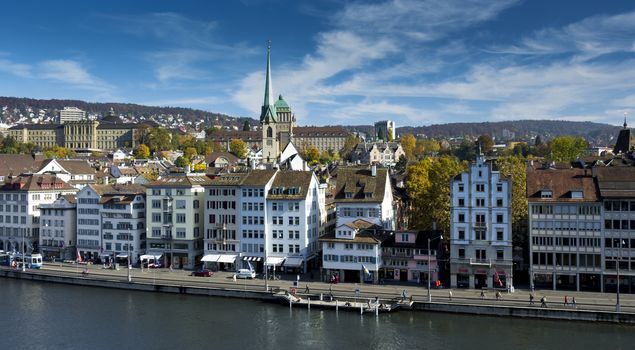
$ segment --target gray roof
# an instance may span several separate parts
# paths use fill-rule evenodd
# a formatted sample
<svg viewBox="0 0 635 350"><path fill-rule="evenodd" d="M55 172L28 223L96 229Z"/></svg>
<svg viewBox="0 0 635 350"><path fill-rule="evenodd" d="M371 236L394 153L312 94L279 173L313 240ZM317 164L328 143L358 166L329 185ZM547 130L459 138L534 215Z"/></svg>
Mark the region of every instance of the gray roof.
<svg viewBox="0 0 635 350"><path fill-rule="evenodd" d="M388 175L387 169L383 168L377 168L376 176L372 176L371 169L367 168L350 168L340 167L337 172L337 185L335 195L335 202L370 202L375 203L383 201L385 194L385 188ZM346 193L351 193L351 197L347 198ZM371 196L366 196L367 193Z"/></svg>

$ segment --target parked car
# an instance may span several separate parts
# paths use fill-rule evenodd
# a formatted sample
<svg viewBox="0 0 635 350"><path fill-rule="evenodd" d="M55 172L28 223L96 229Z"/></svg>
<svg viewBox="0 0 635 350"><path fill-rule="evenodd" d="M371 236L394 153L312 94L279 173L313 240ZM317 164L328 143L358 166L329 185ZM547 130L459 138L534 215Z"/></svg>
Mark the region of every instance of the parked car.
<svg viewBox="0 0 635 350"><path fill-rule="evenodd" d="M214 272L211 271L206 269L199 269L201 270L193 271L190 276L207 277L212 277L214 273Z"/></svg>
<svg viewBox="0 0 635 350"><path fill-rule="evenodd" d="M152 263L144 263L145 267L150 268L161 268L162 266L163 265L159 262L156 262Z"/></svg>
<svg viewBox="0 0 635 350"><path fill-rule="evenodd" d="M247 269L241 269L236 273L236 277L239 278L248 279L252 279L256 277L256 273L254 271Z"/></svg>

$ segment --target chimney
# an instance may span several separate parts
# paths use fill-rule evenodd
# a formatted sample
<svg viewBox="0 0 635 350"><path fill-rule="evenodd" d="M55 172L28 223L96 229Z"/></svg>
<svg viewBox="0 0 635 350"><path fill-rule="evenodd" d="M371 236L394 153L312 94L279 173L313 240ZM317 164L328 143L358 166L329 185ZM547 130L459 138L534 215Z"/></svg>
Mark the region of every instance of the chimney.
<svg viewBox="0 0 635 350"><path fill-rule="evenodd" d="M373 164L371 167L371 173L372 177L376 177L377 173L377 169L376 164Z"/></svg>

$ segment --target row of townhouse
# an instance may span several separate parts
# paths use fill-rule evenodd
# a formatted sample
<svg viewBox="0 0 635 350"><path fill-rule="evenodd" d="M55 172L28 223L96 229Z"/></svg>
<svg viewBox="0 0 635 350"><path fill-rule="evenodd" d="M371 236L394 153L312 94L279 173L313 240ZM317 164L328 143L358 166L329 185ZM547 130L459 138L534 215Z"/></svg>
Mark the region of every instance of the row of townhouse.
<svg viewBox="0 0 635 350"><path fill-rule="evenodd" d="M635 186L635 169L631 166L608 166L597 164L591 167L560 169L528 166L527 177L527 193L529 208L530 279L532 287L565 290L615 292L619 283L620 292L635 292Z"/></svg>

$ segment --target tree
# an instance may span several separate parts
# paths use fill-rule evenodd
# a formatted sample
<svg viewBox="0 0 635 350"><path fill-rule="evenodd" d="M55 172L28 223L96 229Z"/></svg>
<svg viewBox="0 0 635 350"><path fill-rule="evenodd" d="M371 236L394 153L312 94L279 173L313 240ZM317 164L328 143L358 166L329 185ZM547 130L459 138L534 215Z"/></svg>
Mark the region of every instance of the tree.
<svg viewBox="0 0 635 350"><path fill-rule="evenodd" d="M496 160L496 164L499 169L501 176L511 177L511 205L512 227L512 242L514 247L522 247L526 253L528 251L527 230L527 226L528 204L526 194L526 159L520 156L508 156L504 157L500 157Z"/></svg>
<svg viewBox="0 0 635 350"><path fill-rule="evenodd" d="M465 170L466 166L465 162L459 162L455 157L449 156L444 156L437 158L429 157L419 161L416 165L408 167L408 176L406 180L406 188L411 198L412 208L410 214L410 228L421 230L432 229L434 223L436 223L438 228L445 232L449 232L450 222L450 180L455 176Z"/></svg>
<svg viewBox="0 0 635 350"><path fill-rule="evenodd" d="M377 139L380 140L384 140L384 137L383 130L380 128L377 134Z"/></svg>
<svg viewBox="0 0 635 350"><path fill-rule="evenodd" d="M411 134L406 134L401 137L400 142L402 148L408 160L414 160L416 159L415 154L416 145L416 141L415 137Z"/></svg>
<svg viewBox="0 0 635 350"><path fill-rule="evenodd" d="M137 159L146 159L150 157L150 149L147 145L143 144L140 144L135 148L134 153L134 157Z"/></svg>
<svg viewBox="0 0 635 350"><path fill-rule="evenodd" d="M184 156L188 158L189 159L191 159L198 154L197 149L193 147L189 147L184 150Z"/></svg>
<svg viewBox="0 0 635 350"><path fill-rule="evenodd" d="M247 155L248 154L248 150L247 146L245 142L239 139L232 139L230 142L230 152L240 159L244 159Z"/></svg>
<svg viewBox="0 0 635 350"><path fill-rule="evenodd" d="M356 146L359 142L360 141L358 137L354 135L351 135L346 138L344 145L340 151L339 152L340 156L344 159L346 160L350 160L350 156L352 152Z"/></svg>
<svg viewBox="0 0 635 350"><path fill-rule="evenodd" d="M440 150L440 143L435 140L425 139L420 139L416 141L416 146L414 154L417 159L423 156L435 156Z"/></svg>
<svg viewBox="0 0 635 350"><path fill-rule="evenodd" d="M453 151L454 155L460 159L461 160L472 160L476 158L476 153L477 151L474 143L468 141L464 139L461 143L458 148Z"/></svg>
<svg viewBox="0 0 635 350"><path fill-rule="evenodd" d="M202 162L194 165L193 170L195 172L205 172L205 171L207 167L205 163L203 162Z"/></svg>
<svg viewBox="0 0 635 350"><path fill-rule="evenodd" d="M542 139L540 135L537 135L535 139L534 147L535 146L537 147L543 144Z"/></svg>
<svg viewBox="0 0 635 350"><path fill-rule="evenodd" d="M147 129L147 141L146 145L150 148L151 152L164 151L172 150L172 141L171 143L172 136L166 129L157 127Z"/></svg>
<svg viewBox="0 0 635 350"><path fill-rule="evenodd" d="M481 152L484 154L489 154L492 150L494 145L494 141L492 139L489 135L482 135L478 137L477 142L479 146L480 144Z"/></svg>
<svg viewBox="0 0 635 350"><path fill-rule="evenodd" d="M551 160L559 162L566 162L575 160L588 147L588 143L582 137L570 136L561 136L553 139L549 142L550 156Z"/></svg>
<svg viewBox="0 0 635 350"><path fill-rule="evenodd" d="M393 129L391 126L388 130L388 133L387 138L388 142L392 142L393 140Z"/></svg>
<svg viewBox="0 0 635 350"><path fill-rule="evenodd" d="M186 157L182 156L179 156L175 161L175 165L180 168L184 168L188 166L190 164L190 160Z"/></svg>
<svg viewBox="0 0 635 350"><path fill-rule="evenodd" d="M249 122L246 119L243 125L243 129L241 130L246 131L250 131L251 129Z"/></svg>
<svg viewBox="0 0 635 350"><path fill-rule="evenodd" d="M75 153L73 150L63 147L55 145L51 147L47 148L43 151L45 157L48 158L66 158L71 157L75 155Z"/></svg>
<svg viewBox="0 0 635 350"><path fill-rule="evenodd" d="M303 153L303 157L310 165L314 165L320 161L320 151L314 146L310 146L310 147L306 149Z"/></svg>
<svg viewBox="0 0 635 350"><path fill-rule="evenodd" d="M407 157L403 154L399 157L399 158L395 166L395 168L398 172L402 172L405 171L406 167L407 167L408 161Z"/></svg>

